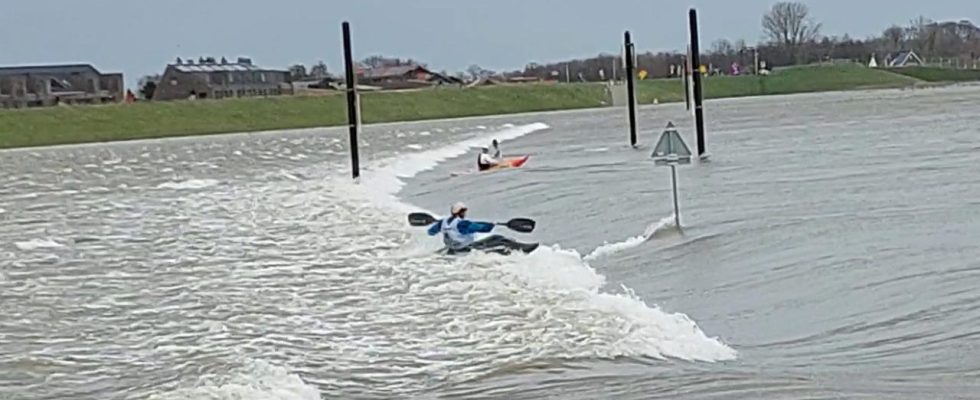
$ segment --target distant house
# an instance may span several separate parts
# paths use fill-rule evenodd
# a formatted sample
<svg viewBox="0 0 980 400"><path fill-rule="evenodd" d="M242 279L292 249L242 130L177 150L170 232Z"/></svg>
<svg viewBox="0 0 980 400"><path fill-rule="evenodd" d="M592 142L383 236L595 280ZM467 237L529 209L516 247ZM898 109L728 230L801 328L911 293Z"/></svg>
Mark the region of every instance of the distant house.
<svg viewBox="0 0 980 400"><path fill-rule="evenodd" d="M433 72L422 66L416 65L396 65L371 68L359 68L357 72L357 85L374 86L386 89L405 89L425 87L441 84L463 84L462 79Z"/></svg>
<svg viewBox="0 0 980 400"><path fill-rule="evenodd" d="M177 63L168 65L153 95L153 100L203 99L210 98L216 99L242 97L289 95L293 93L289 71L260 68L254 65L250 59L240 58L234 63L229 63L223 59L219 62L211 58L201 60L197 63L177 61Z"/></svg>
<svg viewBox="0 0 980 400"><path fill-rule="evenodd" d="M124 84L123 75L118 73L104 74L89 64L74 64L72 65L22 66L0 68L0 107L11 108L49 106L60 104L86 104L116 102L124 100Z"/></svg>
<svg viewBox="0 0 980 400"><path fill-rule="evenodd" d="M899 68L913 66L921 66L925 65L922 59L912 50L900 52L890 55L886 61L887 66L893 68Z"/></svg>

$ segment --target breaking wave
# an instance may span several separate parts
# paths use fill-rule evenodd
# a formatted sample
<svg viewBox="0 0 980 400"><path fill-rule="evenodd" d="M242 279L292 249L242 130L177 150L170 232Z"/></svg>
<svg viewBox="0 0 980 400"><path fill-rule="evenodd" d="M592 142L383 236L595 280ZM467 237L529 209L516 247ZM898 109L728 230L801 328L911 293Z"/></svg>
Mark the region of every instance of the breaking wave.
<svg viewBox="0 0 980 400"><path fill-rule="evenodd" d="M591 261L640 246L652 239L657 233L662 231L667 228L675 228L673 217L665 217L659 221L648 226L643 235L633 237L621 242L611 243L606 243L598 247L586 256L583 260Z"/></svg>
<svg viewBox="0 0 980 400"><path fill-rule="evenodd" d="M658 358L672 358L710 362L734 359L736 352L715 338L710 338L701 331L695 322L683 314L665 312L658 307L648 305L628 288L622 286L622 293L610 293L603 291L606 279L588 264L588 260L637 246L673 224L672 218L665 218L648 227L643 235L621 243L602 246L585 258L575 251L562 249L560 245L544 246L530 255L503 256L479 253L449 260L454 271L475 271L484 277L477 282L459 281L458 285L488 285L488 291L496 296L509 296L524 311L519 318L494 318L494 335L485 339L497 343L510 339L518 340L526 346L530 356L561 358L640 356ZM514 139L549 127L540 123L507 128L439 149L406 155L379 163L365 182L368 191L381 195L379 205L398 212L413 211L420 209L397 198L397 194L404 185L404 180L435 167L441 162L466 153L472 147L480 146L493 138L503 141ZM416 232L408 244L415 251L414 255L424 254L442 245ZM460 318L447 327L465 323L466 318ZM463 331L481 331L477 327Z"/></svg>
<svg viewBox="0 0 980 400"><path fill-rule="evenodd" d="M207 375L200 377L197 385L190 389L180 389L150 396L149 400L308 400L320 400L321 396L316 387L306 383L298 376L290 373L284 368L275 366L265 361L253 361L229 374Z"/></svg>

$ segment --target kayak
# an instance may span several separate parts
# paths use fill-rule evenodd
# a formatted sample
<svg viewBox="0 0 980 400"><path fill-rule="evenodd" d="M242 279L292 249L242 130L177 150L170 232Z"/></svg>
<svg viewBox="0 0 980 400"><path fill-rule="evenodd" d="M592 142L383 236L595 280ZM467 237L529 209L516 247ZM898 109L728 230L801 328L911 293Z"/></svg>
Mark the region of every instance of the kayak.
<svg viewBox="0 0 980 400"><path fill-rule="evenodd" d="M503 169L514 168L519 168L523 166L527 161L529 159L529 155L524 155L526 156L506 158L502 159L500 163L488 169L487 171Z"/></svg>
<svg viewBox="0 0 980 400"><path fill-rule="evenodd" d="M452 250L444 248L438 252L450 255L465 254L475 250L489 253L493 253L505 255L509 255L513 252L518 251L528 254L534 251L539 247L539 243L523 243L512 240L499 235L494 235L487 238L480 240L461 250Z"/></svg>
<svg viewBox="0 0 980 400"><path fill-rule="evenodd" d="M475 173L483 173L501 170L505 169L518 168L522 167L529 159L529 154L524 156L518 157L505 158L497 165L481 171L480 170L460 172L451 172L449 176L454 177L474 174Z"/></svg>

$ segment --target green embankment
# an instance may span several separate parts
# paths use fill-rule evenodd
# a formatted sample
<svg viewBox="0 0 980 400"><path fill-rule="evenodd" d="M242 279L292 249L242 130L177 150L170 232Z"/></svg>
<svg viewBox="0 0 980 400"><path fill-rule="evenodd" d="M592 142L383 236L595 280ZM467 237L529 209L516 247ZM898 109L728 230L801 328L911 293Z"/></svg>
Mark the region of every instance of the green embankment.
<svg viewBox="0 0 980 400"><path fill-rule="evenodd" d="M894 68L888 70L894 73L929 82L953 82L980 81L980 70L976 69L957 69L926 67L907 67L905 68Z"/></svg>
<svg viewBox="0 0 980 400"><path fill-rule="evenodd" d="M20 110L0 110L0 148L178 136L342 125L346 124L345 96L335 95L205 101L153 102L99 106L62 107ZM600 84L508 85L467 89L450 88L414 91L362 93L362 118L365 123L404 121L599 107L607 103L606 89ZM871 88L900 87L914 84L917 79L885 71L870 69L855 65L788 68L766 76L706 77L704 87L705 98L715 98ZM637 96L640 103L684 101L684 83L677 78L638 81Z"/></svg>
<svg viewBox="0 0 980 400"><path fill-rule="evenodd" d="M240 99L214 101L140 102L132 104L43 108L15 110L0 110L0 148L182 136L203 134L346 125L346 98L341 94L335 95ZM363 93L361 97L363 123L404 121L595 107L601 107L605 97L602 85L577 85L536 85L506 86L461 90L457 88L414 91Z"/></svg>
<svg viewBox="0 0 980 400"><path fill-rule="evenodd" d="M917 79L857 65L836 65L834 66L807 66L781 69L767 76L710 76L704 78L704 95L707 99L831 91L902 87L913 85ZM651 103L655 97L661 101L684 101L683 82L678 80L653 80L641 82L638 98L639 103Z"/></svg>

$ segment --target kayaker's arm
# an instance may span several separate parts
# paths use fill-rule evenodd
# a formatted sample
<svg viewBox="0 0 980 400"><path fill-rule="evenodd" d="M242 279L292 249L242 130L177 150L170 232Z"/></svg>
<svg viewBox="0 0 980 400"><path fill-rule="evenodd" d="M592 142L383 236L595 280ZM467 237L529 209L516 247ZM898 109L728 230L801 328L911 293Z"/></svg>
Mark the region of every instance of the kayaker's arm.
<svg viewBox="0 0 980 400"><path fill-rule="evenodd" d="M440 231L441 229L442 221L437 221L437 222L430 226L430 227L427 232L429 236L433 236L437 235Z"/></svg>
<svg viewBox="0 0 980 400"><path fill-rule="evenodd" d="M458 224L457 228L459 232L465 235L476 233L489 233L495 228L495 224L492 223L461 220Z"/></svg>

